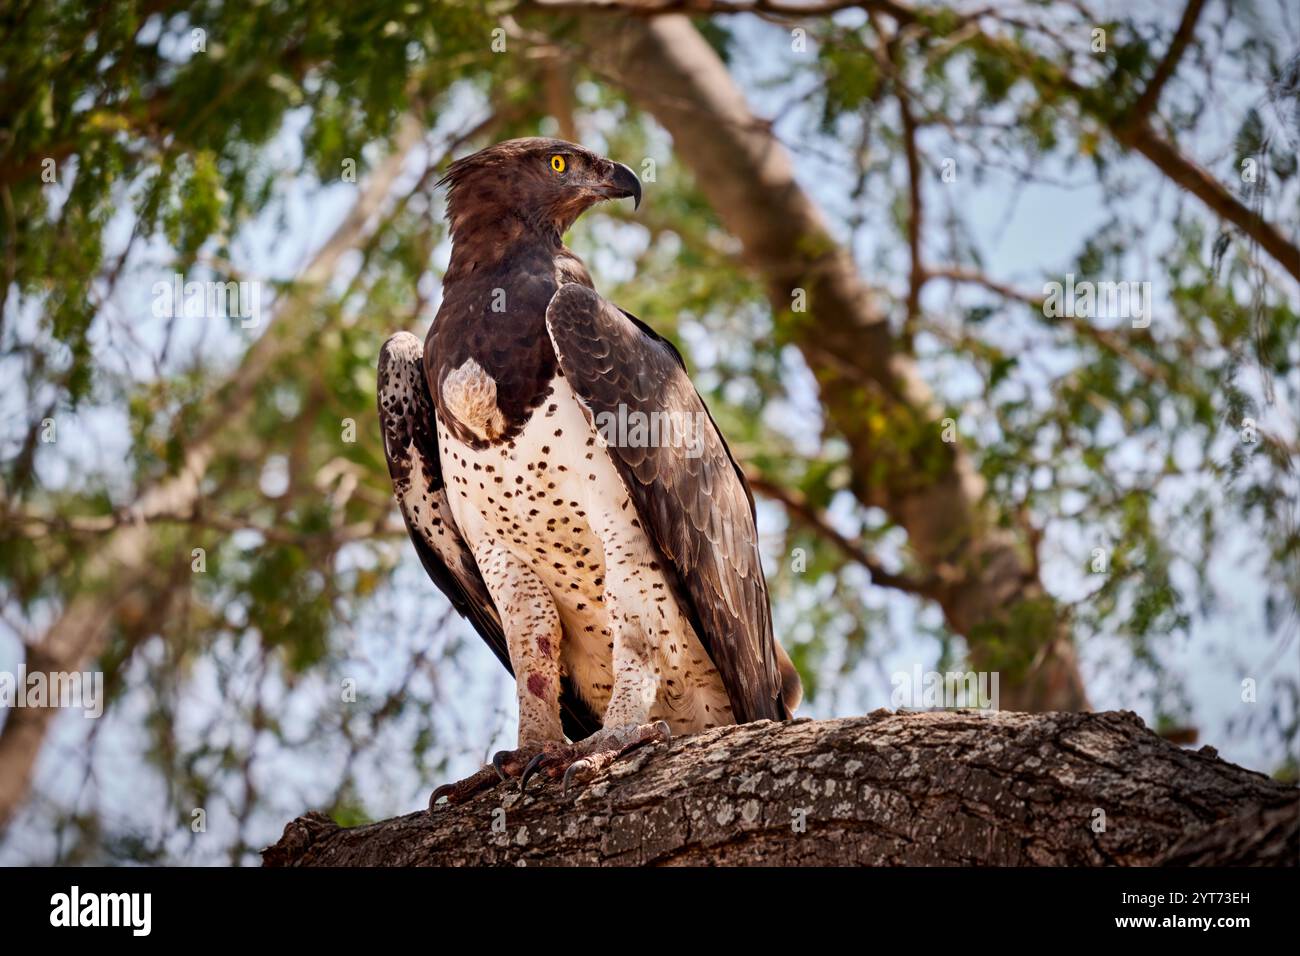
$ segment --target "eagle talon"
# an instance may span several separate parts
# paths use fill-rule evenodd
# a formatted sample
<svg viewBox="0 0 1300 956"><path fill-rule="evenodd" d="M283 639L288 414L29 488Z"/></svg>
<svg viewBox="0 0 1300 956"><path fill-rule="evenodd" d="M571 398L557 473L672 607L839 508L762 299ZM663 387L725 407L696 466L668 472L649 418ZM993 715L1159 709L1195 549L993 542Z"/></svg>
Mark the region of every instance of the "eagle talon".
<svg viewBox="0 0 1300 956"><path fill-rule="evenodd" d="M575 774L580 770L585 771L593 768L592 762L584 758L576 761L569 766L564 773L562 787L562 796L567 797L570 785Z"/></svg>
<svg viewBox="0 0 1300 956"><path fill-rule="evenodd" d="M505 759L511 755L506 751L499 751L492 757L491 764L502 782L509 782L510 778L506 771L504 764Z"/></svg>
<svg viewBox="0 0 1300 956"><path fill-rule="evenodd" d="M543 751L534 756L528 763L521 774L519 781L519 792L526 793L527 784L529 780L535 773L548 755Z"/></svg>

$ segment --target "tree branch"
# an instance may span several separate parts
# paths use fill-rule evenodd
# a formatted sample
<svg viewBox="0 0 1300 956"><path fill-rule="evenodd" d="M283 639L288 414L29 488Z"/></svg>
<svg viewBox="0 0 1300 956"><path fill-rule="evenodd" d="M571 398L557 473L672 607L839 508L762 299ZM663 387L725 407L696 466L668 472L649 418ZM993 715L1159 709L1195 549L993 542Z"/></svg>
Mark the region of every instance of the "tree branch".
<svg viewBox="0 0 1300 956"><path fill-rule="evenodd" d="M919 579L889 571L864 548L841 533L833 526L825 514L814 506L800 493L770 481L751 470L747 472L747 478L753 490L759 494L779 502L790 515L830 542L849 560L865 568L869 572L873 584L932 598L938 582L936 578Z"/></svg>
<svg viewBox="0 0 1300 956"><path fill-rule="evenodd" d="M917 126L911 103L913 95L903 79L898 36L887 38L879 17L872 11L868 15L878 42L878 48L872 55L884 73L891 78L900 116L901 134L908 177L909 217L907 227L907 238L910 260L910 270L906 303L904 331L905 344L910 351L911 340L920 311L920 296L925 283L926 271L922 256L923 223L922 180L922 168L917 141Z"/></svg>
<svg viewBox="0 0 1300 956"><path fill-rule="evenodd" d="M563 796L558 782L534 786L526 796L504 783L468 802L344 829L317 812L288 823L280 840L262 852L266 866L657 865L930 865L1147 866L1164 862L1293 865L1300 850L1300 800L1295 788L1225 762L1210 749L1185 751L1153 734L1134 713L1044 714L957 711L896 714L881 709L867 716L820 722L755 723L721 728L627 755L575 795Z"/></svg>
<svg viewBox="0 0 1300 956"><path fill-rule="evenodd" d="M1158 105L1159 98L1165 85L1175 72L1184 52L1194 35L1196 26L1204 5L1204 0L1190 0L1184 10L1178 27L1169 47L1148 84L1127 116L1128 122L1145 123Z"/></svg>
<svg viewBox="0 0 1300 956"><path fill-rule="evenodd" d="M1143 155L1170 180L1199 199L1214 212L1235 226L1262 248L1293 277L1300 281L1300 249L1258 213L1238 200L1215 178L1156 131L1149 122L1158 97L1192 38L1200 5L1192 1L1186 9L1170 47L1149 84L1131 110L1118 116L1097 113L1096 107L1088 105L1098 99L1092 90L1072 78L1051 61L1032 54L996 35L980 34L989 47L1003 53L1039 83L1067 93L1104 123L1118 143Z"/></svg>
<svg viewBox="0 0 1300 956"><path fill-rule="evenodd" d="M1123 124L1111 130L1120 142L1142 154L1172 181L1197 197L1213 211L1234 225L1263 249L1293 277L1300 281L1300 248L1293 244L1272 224L1234 197L1218 180L1161 136L1146 122L1135 124Z"/></svg>

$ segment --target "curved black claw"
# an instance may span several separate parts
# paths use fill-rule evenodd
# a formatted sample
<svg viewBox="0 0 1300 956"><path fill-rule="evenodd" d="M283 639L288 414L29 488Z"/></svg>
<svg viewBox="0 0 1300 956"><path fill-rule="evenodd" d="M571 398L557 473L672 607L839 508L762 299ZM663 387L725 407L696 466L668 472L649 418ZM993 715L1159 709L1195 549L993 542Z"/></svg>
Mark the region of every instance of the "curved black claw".
<svg viewBox="0 0 1300 956"><path fill-rule="evenodd" d="M491 764L502 782L508 782L510 778L506 772L504 766L504 762L508 755L508 751L499 751L492 756Z"/></svg>
<svg viewBox="0 0 1300 956"><path fill-rule="evenodd" d="M563 777L562 790L562 796L567 797L570 785L575 772L581 770L585 771L593 766L591 762L584 758L574 762L567 768Z"/></svg>
<svg viewBox="0 0 1300 956"><path fill-rule="evenodd" d="M462 803L498 785L498 768L491 766L484 766L474 773L462 780L441 785L432 792L429 799L429 808L432 813L436 803L444 798L451 804Z"/></svg>
<svg viewBox="0 0 1300 956"><path fill-rule="evenodd" d="M519 781L519 789L521 793L525 793L529 779L533 776L547 755L544 751L535 755L525 767L520 776Z"/></svg>

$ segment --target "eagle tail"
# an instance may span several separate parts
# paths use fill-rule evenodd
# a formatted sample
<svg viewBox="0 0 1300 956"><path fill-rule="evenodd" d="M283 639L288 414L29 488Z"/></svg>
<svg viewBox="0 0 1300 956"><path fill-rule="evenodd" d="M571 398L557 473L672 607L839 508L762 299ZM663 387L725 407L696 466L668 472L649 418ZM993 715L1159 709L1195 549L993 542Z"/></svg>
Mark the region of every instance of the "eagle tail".
<svg viewBox="0 0 1300 956"><path fill-rule="evenodd" d="M789 716L793 716L796 710L802 701L803 691L800 677L791 659L779 641L774 641L779 674L781 679L781 697Z"/></svg>

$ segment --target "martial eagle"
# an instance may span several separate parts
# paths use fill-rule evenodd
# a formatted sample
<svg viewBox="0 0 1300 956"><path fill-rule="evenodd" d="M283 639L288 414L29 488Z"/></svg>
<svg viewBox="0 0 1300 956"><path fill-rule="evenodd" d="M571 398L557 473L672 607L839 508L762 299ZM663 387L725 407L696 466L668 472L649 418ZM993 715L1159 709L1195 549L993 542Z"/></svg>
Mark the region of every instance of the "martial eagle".
<svg viewBox="0 0 1300 956"><path fill-rule="evenodd" d="M433 792L455 802L508 777L587 778L633 746L736 722L789 718L802 696L798 674L773 636L768 593L760 562L752 492L672 344L595 292L586 267L561 239L583 210L602 200L631 197L639 208L642 186L632 170L563 140L530 138L505 141L452 163L445 177L452 250L440 307L423 346L411 333L396 333L382 347L378 369L378 405L389 472L412 540L429 575L515 677L519 710L518 745L468 779ZM646 420L673 425L647 431Z"/></svg>

